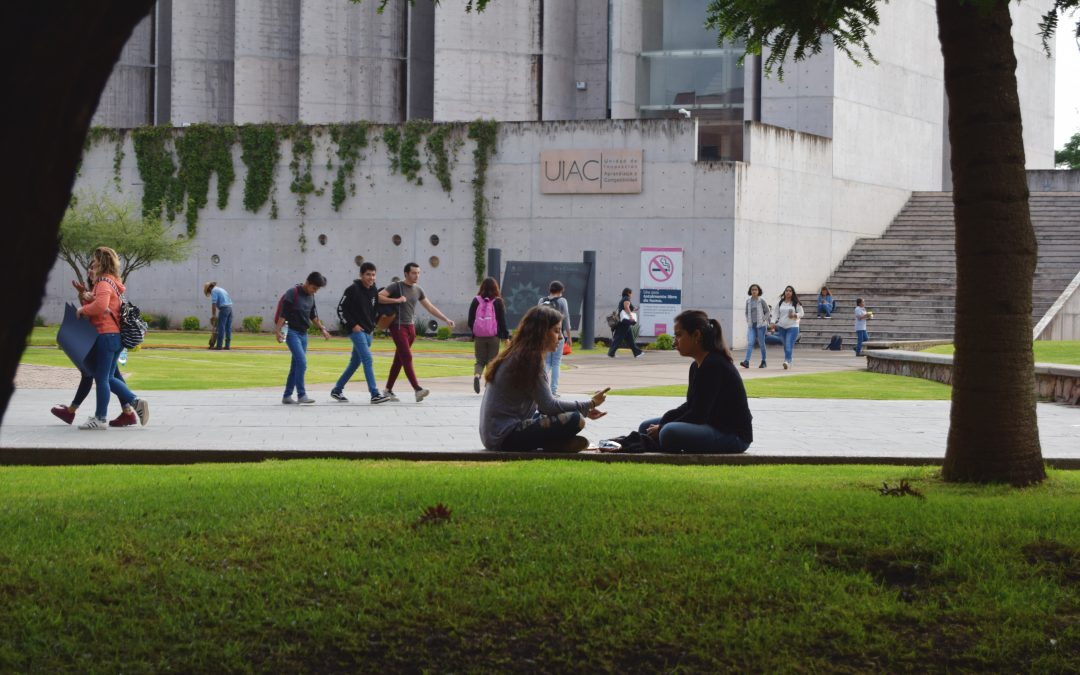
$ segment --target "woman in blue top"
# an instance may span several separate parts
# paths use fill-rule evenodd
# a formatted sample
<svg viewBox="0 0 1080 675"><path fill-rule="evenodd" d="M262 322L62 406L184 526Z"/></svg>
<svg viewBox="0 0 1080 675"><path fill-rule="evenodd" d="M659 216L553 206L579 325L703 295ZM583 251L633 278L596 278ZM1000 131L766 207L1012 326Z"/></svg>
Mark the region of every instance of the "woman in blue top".
<svg viewBox="0 0 1080 675"><path fill-rule="evenodd" d="M817 318L831 318L831 314L835 308L835 300L827 286L823 286L820 291L817 303Z"/></svg>
<svg viewBox="0 0 1080 675"><path fill-rule="evenodd" d="M742 379L735 367L731 353L725 343L720 324L700 310L687 310L676 316L674 324L675 346L680 355L692 358L686 402L660 417L646 420L639 425L639 432L658 442L661 452L716 453L734 454L745 452L753 441L752 420Z"/></svg>

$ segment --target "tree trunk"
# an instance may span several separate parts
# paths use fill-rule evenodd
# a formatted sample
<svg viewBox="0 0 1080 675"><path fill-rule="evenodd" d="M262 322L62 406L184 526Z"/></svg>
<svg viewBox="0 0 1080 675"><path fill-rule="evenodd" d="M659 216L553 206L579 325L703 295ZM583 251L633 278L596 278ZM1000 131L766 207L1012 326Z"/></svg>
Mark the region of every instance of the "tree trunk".
<svg viewBox="0 0 1080 675"><path fill-rule="evenodd" d="M8 296L4 320L0 322L0 423L13 393L15 373L44 294L48 274L56 260L59 224L69 200L86 133L101 94L124 45L138 22L151 10L153 0L52 0L8 3L0 13L0 42L5 66L0 75L0 90L5 92L6 105L0 106L0 127L6 155L18 164L11 166L0 188L8 234L6 244L11 258L6 275L17 284Z"/></svg>
<svg viewBox="0 0 1080 675"><path fill-rule="evenodd" d="M939 35L944 61L945 86L948 100L956 232L955 245L957 277L953 387L950 426L943 475L947 481L996 482L1026 485L1045 479L1037 426L1031 327L1033 277L1037 258L1037 245L1029 213L1022 128L1009 9L1007 0L980 3L958 0L937 0Z"/></svg>

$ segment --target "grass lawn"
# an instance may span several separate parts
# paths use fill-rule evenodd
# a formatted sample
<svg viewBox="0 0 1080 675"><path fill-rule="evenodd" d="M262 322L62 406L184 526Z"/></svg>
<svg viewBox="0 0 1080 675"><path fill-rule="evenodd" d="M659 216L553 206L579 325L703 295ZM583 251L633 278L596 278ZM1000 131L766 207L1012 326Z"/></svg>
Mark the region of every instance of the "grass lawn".
<svg viewBox="0 0 1080 675"><path fill-rule="evenodd" d="M206 331L162 331L152 330L147 333L143 346L148 348L163 347L188 347L206 350L210 334ZM413 347L414 353L473 354L473 343L469 341L448 340L444 341L420 337ZM278 350L282 348L271 333L240 333L234 332L231 345L235 349L255 349ZM309 351L351 351L351 343L347 338L334 334L328 342L317 336L309 336ZM56 346L56 334L59 326L34 327L27 344L31 346ZM394 352L394 344L390 338L380 336L374 340L373 351Z"/></svg>
<svg viewBox="0 0 1080 675"><path fill-rule="evenodd" d="M750 398L820 398L886 400L948 400L951 395L951 386L922 379L860 371L845 371L841 372L798 375L784 377L748 379L743 382ZM686 385L664 385L660 386L612 391L613 395L673 396L686 397Z"/></svg>
<svg viewBox="0 0 1080 675"><path fill-rule="evenodd" d="M1041 340L1033 342L1034 360L1038 362L1063 364L1068 365L1080 365L1080 341L1046 341ZM928 353L947 354L952 355L956 349L953 344L935 346L924 350Z"/></svg>
<svg viewBox="0 0 1080 675"><path fill-rule="evenodd" d="M1080 664L1080 473L1052 471L1045 485L1028 489L944 485L930 467L684 467L554 461L483 463L296 461L238 465L0 468L0 672L296 672L451 671L940 672L1077 672ZM907 478L926 498L879 496L879 485ZM442 503L452 511L446 522L421 522L424 507Z"/></svg>
<svg viewBox="0 0 1080 675"><path fill-rule="evenodd" d="M289 370L291 356L286 347L275 344L274 350L232 351L145 349L129 353L129 360L122 370L134 390L191 390L283 386ZM348 352L309 351L305 383L312 384L336 382L349 360ZM473 373L473 359L448 354L444 356L416 356L413 362L420 378L468 375ZM58 348L27 348L21 362L28 364L73 367L66 355ZM379 388L383 386L392 362L391 354L379 353L373 361ZM366 392L363 382L363 369L359 368L348 388L353 391Z"/></svg>

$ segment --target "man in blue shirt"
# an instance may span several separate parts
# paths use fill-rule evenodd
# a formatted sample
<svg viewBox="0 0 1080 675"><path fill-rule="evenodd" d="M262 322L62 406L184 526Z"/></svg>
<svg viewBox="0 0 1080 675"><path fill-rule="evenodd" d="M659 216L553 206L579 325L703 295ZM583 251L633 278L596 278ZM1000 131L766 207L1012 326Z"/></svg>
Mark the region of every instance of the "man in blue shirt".
<svg viewBox="0 0 1080 675"><path fill-rule="evenodd" d="M216 331L213 339L210 344L210 348L217 350L230 350L232 327L232 301L226 290L217 285L217 281L211 281L204 284L204 295L210 297L212 305L211 324L216 326Z"/></svg>

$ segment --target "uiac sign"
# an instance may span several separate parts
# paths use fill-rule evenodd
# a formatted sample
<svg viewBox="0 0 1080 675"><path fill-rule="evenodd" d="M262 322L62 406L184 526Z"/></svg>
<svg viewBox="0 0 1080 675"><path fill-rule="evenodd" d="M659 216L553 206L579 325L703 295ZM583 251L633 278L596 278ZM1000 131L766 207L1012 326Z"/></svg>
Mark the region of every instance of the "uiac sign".
<svg viewBox="0 0 1080 675"><path fill-rule="evenodd" d="M619 194L642 193L643 149L608 149L604 150L558 150L542 151L540 157L541 194Z"/></svg>

